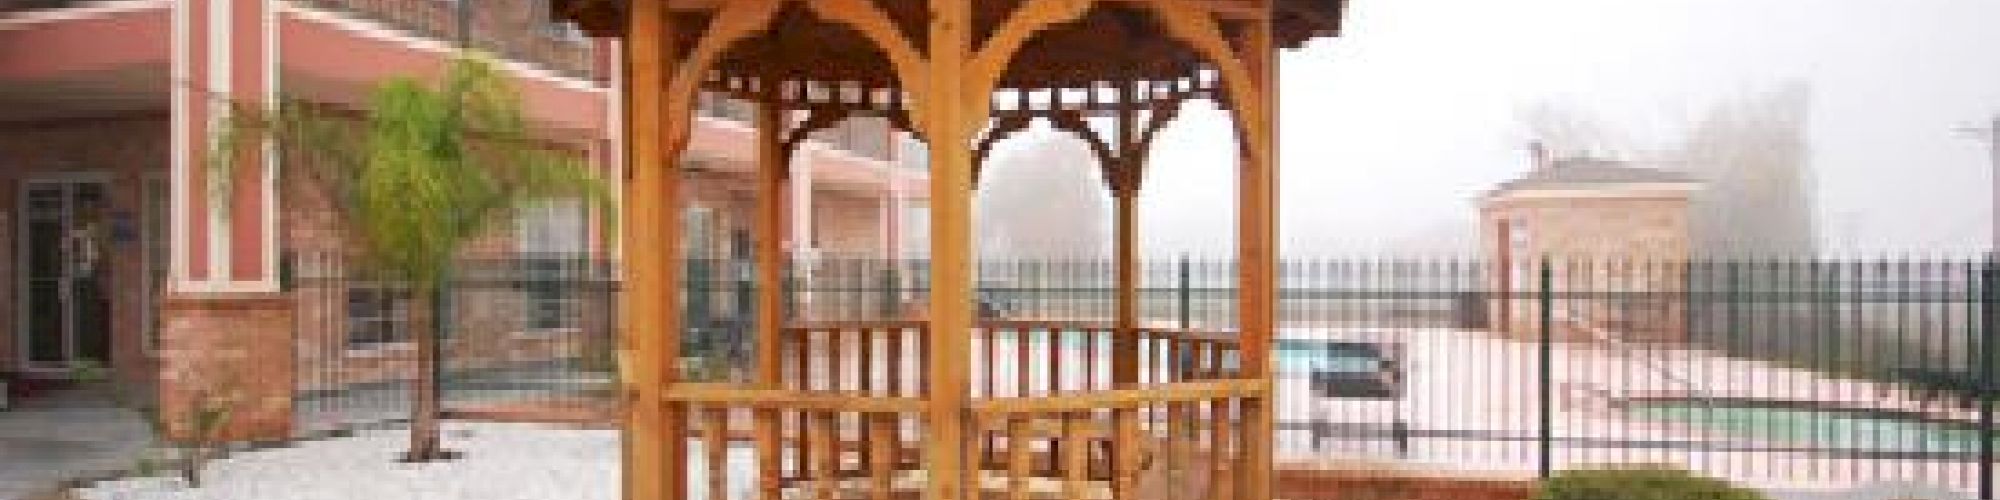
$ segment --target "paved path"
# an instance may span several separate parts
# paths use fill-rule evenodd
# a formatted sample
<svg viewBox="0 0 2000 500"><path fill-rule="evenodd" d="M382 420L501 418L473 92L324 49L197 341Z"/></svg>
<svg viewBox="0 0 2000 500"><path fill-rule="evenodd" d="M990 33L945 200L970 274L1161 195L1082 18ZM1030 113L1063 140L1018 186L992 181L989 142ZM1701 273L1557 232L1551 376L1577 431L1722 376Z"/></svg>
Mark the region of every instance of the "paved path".
<svg viewBox="0 0 2000 500"><path fill-rule="evenodd" d="M11 410L0 411L0 500L18 500L32 494L49 491L60 481L93 472L128 468L150 441L150 430L139 416L115 405L107 398L84 391L65 391L22 402Z"/></svg>

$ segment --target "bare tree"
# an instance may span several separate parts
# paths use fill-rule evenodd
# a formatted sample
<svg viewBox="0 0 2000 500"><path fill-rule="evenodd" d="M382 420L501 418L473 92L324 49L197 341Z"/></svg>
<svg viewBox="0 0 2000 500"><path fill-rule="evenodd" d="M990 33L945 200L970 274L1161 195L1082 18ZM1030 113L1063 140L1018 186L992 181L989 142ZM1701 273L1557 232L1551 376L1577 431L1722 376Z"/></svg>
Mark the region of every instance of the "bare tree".
<svg viewBox="0 0 2000 500"><path fill-rule="evenodd" d="M1705 182L1704 189L1695 195L1692 211L1695 248L1708 255L1809 256L1817 251L1812 179L1807 163L1806 125L1809 87L1795 83L1766 92L1716 104L1704 118L1692 125L1678 155L1688 171Z"/></svg>
<svg viewBox="0 0 2000 500"><path fill-rule="evenodd" d="M1029 144L991 158L981 175L977 209L978 242L983 256L992 258L1045 260L1100 257L1106 254L1108 197L1094 161L1085 146L1068 137L1036 130L1015 139Z"/></svg>
<svg viewBox="0 0 2000 500"><path fill-rule="evenodd" d="M1552 158L1590 157L1619 159L1631 155L1630 141L1596 114L1582 109L1544 101L1522 107L1517 114L1529 141L1539 145Z"/></svg>

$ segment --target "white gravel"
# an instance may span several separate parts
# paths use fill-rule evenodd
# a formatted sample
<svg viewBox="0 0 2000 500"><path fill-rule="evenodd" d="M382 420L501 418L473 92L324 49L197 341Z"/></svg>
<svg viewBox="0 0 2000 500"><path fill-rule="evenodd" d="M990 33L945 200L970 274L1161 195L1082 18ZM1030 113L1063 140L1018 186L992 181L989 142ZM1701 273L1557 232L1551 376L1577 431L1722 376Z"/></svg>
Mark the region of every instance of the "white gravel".
<svg viewBox="0 0 2000 500"><path fill-rule="evenodd" d="M463 459L425 464L401 464L395 459L406 443L403 430L368 431L349 438L303 443L294 448L248 452L209 464L202 488L189 488L177 478L140 478L106 482L77 491L79 498L90 500L386 500L403 499L446 500L616 500L620 495L619 444L617 431L568 429L520 424L449 424L446 439L449 448L465 452Z"/></svg>

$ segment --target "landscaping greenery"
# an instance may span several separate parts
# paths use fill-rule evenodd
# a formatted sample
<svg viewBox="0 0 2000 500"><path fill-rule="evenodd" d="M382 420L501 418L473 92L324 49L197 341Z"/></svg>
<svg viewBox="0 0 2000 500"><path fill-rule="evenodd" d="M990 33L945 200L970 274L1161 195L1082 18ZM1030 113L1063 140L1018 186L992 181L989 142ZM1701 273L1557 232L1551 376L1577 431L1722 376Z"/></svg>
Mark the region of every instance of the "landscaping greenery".
<svg viewBox="0 0 2000 500"><path fill-rule="evenodd" d="M1733 485L1721 480L1699 476L1684 470L1666 466L1650 465L1639 465L1562 471L1543 481L1532 500L1767 500L1760 493Z"/></svg>
<svg viewBox="0 0 2000 500"><path fill-rule="evenodd" d="M287 175L300 175L333 206L360 265L358 270L378 281L406 284L410 298L408 324L417 347L417 376L413 378L411 443L406 459L422 462L447 456L439 444L437 379L440 298L456 257L471 242L507 220L524 204L556 198L575 198L605 203L609 192L578 154L563 151L533 136L515 91L495 65L479 57L457 58L435 85L410 78L395 78L376 85L365 110L345 110L296 99L283 99L273 110L237 105L213 156L225 172L257 144L270 141ZM216 184L226 193L227 181Z"/></svg>

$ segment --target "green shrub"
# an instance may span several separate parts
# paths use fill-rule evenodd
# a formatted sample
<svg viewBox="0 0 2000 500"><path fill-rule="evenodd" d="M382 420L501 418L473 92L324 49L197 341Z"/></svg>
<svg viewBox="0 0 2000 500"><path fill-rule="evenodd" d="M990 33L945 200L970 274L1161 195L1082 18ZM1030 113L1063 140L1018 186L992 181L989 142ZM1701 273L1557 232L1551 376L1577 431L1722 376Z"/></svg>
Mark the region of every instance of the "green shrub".
<svg viewBox="0 0 2000 500"><path fill-rule="evenodd" d="M1670 467L1669 466L1627 466L1563 471L1542 482L1533 498L1537 500L1766 500L1764 496L1755 491L1735 486L1724 481L1695 475L1687 471Z"/></svg>

